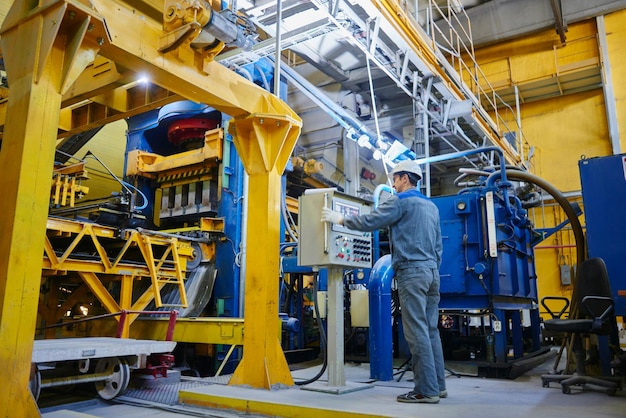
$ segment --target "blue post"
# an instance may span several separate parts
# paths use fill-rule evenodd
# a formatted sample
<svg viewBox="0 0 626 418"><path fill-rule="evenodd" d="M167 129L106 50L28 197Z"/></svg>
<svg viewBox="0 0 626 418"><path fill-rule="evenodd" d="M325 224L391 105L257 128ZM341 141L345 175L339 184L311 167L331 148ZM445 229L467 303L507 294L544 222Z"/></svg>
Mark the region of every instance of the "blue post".
<svg viewBox="0 0 626 418"><path fill-rule="evenodd" d="M370 378L385 381L393 380L393 354L391 296L391 285L394 274L391 264L391 255L385 255L376 262L371 272L368 286L369 296L369 324Z"/></svg>

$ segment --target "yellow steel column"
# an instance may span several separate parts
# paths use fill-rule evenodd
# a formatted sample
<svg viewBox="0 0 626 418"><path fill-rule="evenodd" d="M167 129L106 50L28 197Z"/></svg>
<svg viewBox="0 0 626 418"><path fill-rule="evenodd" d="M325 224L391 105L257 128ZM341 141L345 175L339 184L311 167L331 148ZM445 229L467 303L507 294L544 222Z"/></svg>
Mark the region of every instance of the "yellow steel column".
<svg viewBox="0 0 626 418"><path fill-rule="evenodd" d="M7 118L0 153L0 166L4 172L0 179L0 188L3 194L3 212L0 218L0 329L0 379L3 383L3 389L0 393L0 409L2 416L31 417L40 415L28 387L29 376L41 274L41 267L53 162L62 93L78 69L96 54L84 42L84 36L90 25L90 19L80 9L72 8L72 21L69 21L68 6L65 2L15 0L0 30L0 39L5 66L10 86L10 96L7 109Z"/></svg>
<svg viewBox="0 0 626 418"><path fill-rule="evenodd" d="M245 384L260 388L270 389L273 384L293 385L293 380L280 344L279 327L277 323L279 310L279 265L281 176L300 132L300 122L290 118L256 114L232 123L231 128L236 146L249 176L249 192L247 197L248 211L248 241L244 301L244 334L243 357L229 384Z"/></svg>

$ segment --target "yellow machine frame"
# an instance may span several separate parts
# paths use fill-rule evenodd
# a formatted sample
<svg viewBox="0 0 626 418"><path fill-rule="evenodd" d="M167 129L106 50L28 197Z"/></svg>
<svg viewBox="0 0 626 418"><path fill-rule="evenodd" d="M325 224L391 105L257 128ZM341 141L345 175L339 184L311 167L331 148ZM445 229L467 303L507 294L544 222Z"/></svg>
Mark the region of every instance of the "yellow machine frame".
<svg viewBox="0 0 626 418"><path fill-rule="evenodd" d="M246 268L244 316L246 327L242 360L230 383L263 388L279 383L291 385L293 381L280 345L277 327L268 327L278 316L279 234L280 178L300 132L302 120L281 100L212 60L212 51L197 51L184 42L169 52L161 52L160 40L165 33L162 23L140 14L122 0L15 0L0 30L0 44L10 85L0 161L5 173L0 182L4 192L6 210L0 222L0 338L3 342L0 352L0 360L11 367L3 368L0 376L8 388L0 396L0 409L12 411L16 416L37 416L37 407L28 387L41 269L37 267L44 249L51 172L63 97L81 74L99 55L114 62L117 67L148 74L153 83L187 99L206 104L233 117L229 128L248 175L250 184L248 235L250 242L265 243L248 250L248 264L264 268Z"/></svg>

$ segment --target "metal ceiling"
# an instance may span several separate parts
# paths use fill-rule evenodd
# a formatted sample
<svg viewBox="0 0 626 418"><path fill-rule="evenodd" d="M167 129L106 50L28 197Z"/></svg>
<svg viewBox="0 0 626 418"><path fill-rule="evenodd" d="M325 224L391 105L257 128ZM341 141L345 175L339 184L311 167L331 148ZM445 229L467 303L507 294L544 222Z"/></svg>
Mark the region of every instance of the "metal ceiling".
<svg viewBox="0 0 626 418"><path fill-rule="evenodd" d="M456 1L440 1L402 2L407 7L398 11L404 14L413 33L408 38L393 20L384 15L378 2L360 1L284 0L281 5L280 35L284 61L281 71L292 87L287 101L303 119L303 131L295 152L305 159L319 159L333 167L325 176L327 181L340 171L339 181L330 183L353 193L363 191L358 174L361 164L382 175L385 169L384 160L393 165L394 160L405 156L426 157L494 145L504 147L510 163L524 164L517 150L518 143L510 144L499 135L505 132L517 137L517 127L504 125L504 121L493 118L482 108L479 98L488 98L477 82L469 86L461 82L461 73L474 67L474 63L461 63L459 56L473 52L469 23L463 7ZM267 40L260 42L251 52L231 51L218 57L224 64L236 69L262 57L275 57L276 47L277 1L240 2L236 4L261 30ZM435 194L450 186L452 179L458 175L457 166L480 166L492 164L491 156L479 155L468 160L440 162L427 166L427 192ZM442 19L467 23L467 27L453 32L440 30L434 23ZM352 147L348 142L357 140L364 135L369 139L359 141L361 147L347 155L344 149ZM468 7L479 5L479 1L467 2ZM353 161L357 153L360 158L358 163Z"/></svg>
<svg viewBox="0 0 626 418"><path fill-rule="evenodd" d="M576 68L559 67L555 76L522 84L505 83L495 86L477 80L487 76L479 72L473 81L469 75L476 68L472 58L475 47L546 29L553 28L562 42L567 42L567 24L626 7L625 1L605 0L595 2L548 0L425 0L402 2L339 0L239 1L235 3L240 11L248 15L264 34L259 47L248 53L231 51L218 58L234 68L263 56L275 56L277 4L281 3L280 35L285 75L293 85L287 102L304 118L303 132L295 152L304 158L318 158L331 164L333 170L325 174L326 180L340 172L337 185L353 192L360 190L358 170L351 169L349 159L355 152L347 152L333 160L334 147L351 147L345 140L351 125L332 119L331 113L348 113L357 123L365 127L373 145L381 137L389 143L400 142L418 157L427 157L491 145L503 146L511 163L527 166L522 131L514 122L506 124L494 110L516 115L515 103L526 103L601 87L602 83L600 60L582 63ZM433 194L449 192L461 166L480 166L492 164L491 156L479 155L478 159L437 162L427 167L430 175L427 191ZM398 3L398 14L404 13L427 39L426 46L436 58L438 69L426 66L429 54L412 48L406 37L381 11L380 3ZM382 163L373 162L371 150L359 148L360 163L381 171ZM460 98L449 85L464 79ZM307 86L299 85L289 74L294 72L306 79Z"/></svg>
<svg viewBox="0 0 626 418"><path fill-rule="evenodd" d="M498 108L510 113L516 100L527 102L601 86L600 63L590 63L586 71L563 72L550 79L522 85L487 86L467 76L477 68L471 59L476 43L486 44L552 27L560 37L566 37L567 23L626 7L626 1L600 0L591 3L583 0L472 0L371 1L367 0L232 0L228 5L249 17L259 30L258 44L251 51L229 50L216 58L235 70L262 57L276 58L276 29L280 28L281 74L289 83L288 104L303 118L304 126L295 153L305 159L320 159L328 169L318 174L321 184L336 185L350 193L371 193L373 182L361 184L360 171L363 166L381 175L385 169L384 162L407 156L425 157L470 149L486 145L498 145L504 148L510 163L526 165L521 131L515 126L508 126L493 111ZM449 191L460 166L480 166L492 164L492 155L479 155L471 159L437 162L427 166L427 192L435 195ZM158 21L162 20L163 0L126 0L139 13ZM131 108L106 112L110 120L120 119L128 112L136 113L160 103L154 102ZM133 76L120 73L117 78L122 89L129 84L123 80ZM164 91L160 99L164 104L177 98ZM10 5L3 1L0 5L0 20ZM96 121L90 121L75 132L95 127ZM391 4L398 5L394 14L384 8ZM471 58L466 63L458 58L462 56ZM493 97L501 97L504 101L496 103ZM67 134L75 131L74 127L67 127ZM400 14L404 20L398 24Z"/></svg>

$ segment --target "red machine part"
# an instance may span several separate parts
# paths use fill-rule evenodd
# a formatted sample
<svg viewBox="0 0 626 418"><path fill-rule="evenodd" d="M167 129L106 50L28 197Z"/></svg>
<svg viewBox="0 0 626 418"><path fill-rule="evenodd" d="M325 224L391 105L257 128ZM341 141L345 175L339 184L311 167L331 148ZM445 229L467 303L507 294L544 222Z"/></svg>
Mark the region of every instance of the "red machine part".
<svg viewBox="0 0 626 418"><path fill-rule="evenodd" d="M217 128L219 124L219 120L206 118L196 117L198 118L191 118L174 121L168 128L168 141L179 147L185 148L188 143L194 143L204 139L205 133L207 131Z"/></svg>
<svg viewBox="0 0 626 418"><path fill-rule="evenodd" d="M166 378L168 369L170 369L175 363L175 356L171 354L151 354L148 358L147 364L146 368L134 371L139 374L152 376L155 378Z"/></svg>
<svg viewBox="0 0 626 418"><path fill-rule="evenodd" d="M368 180L372 180L372 181L376 178L376 174L363 167L360 175L362 179Z"/></svg>

